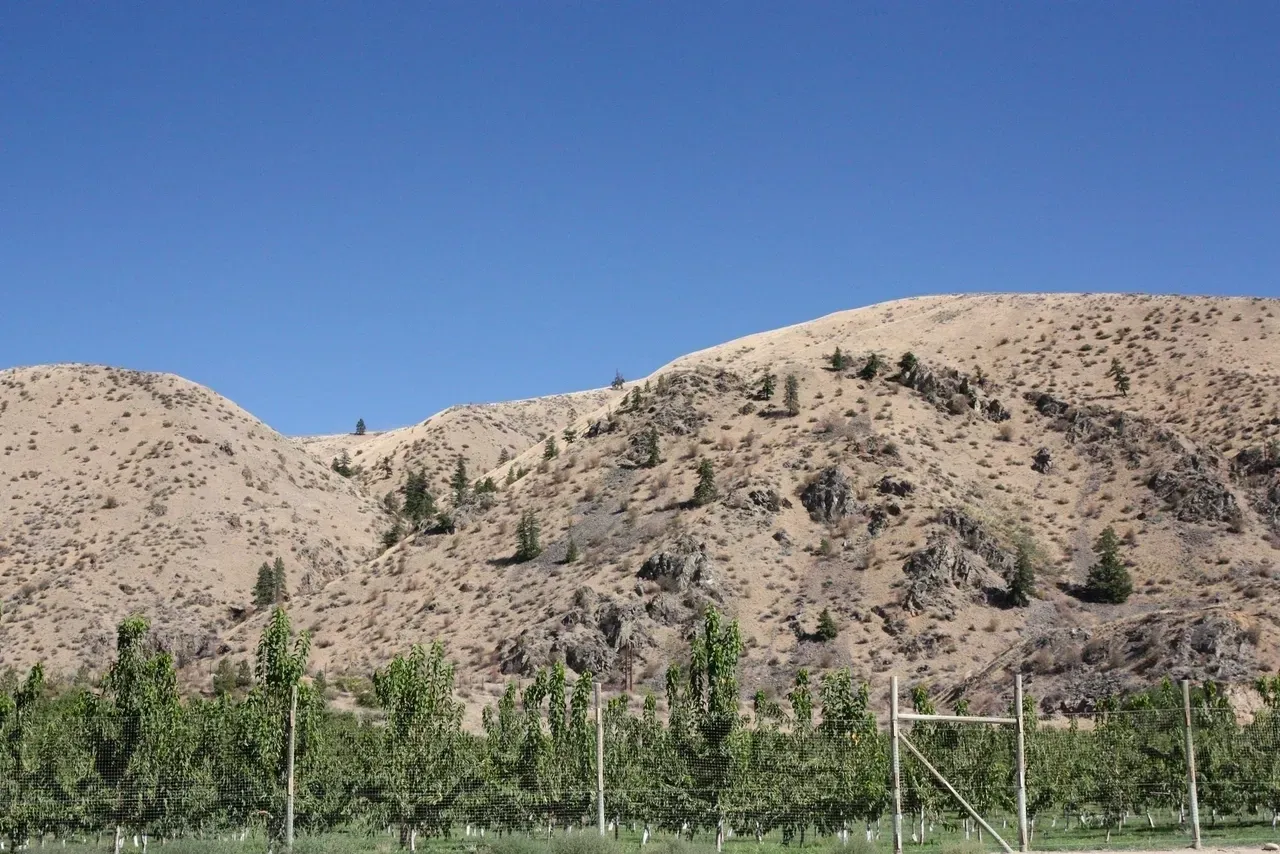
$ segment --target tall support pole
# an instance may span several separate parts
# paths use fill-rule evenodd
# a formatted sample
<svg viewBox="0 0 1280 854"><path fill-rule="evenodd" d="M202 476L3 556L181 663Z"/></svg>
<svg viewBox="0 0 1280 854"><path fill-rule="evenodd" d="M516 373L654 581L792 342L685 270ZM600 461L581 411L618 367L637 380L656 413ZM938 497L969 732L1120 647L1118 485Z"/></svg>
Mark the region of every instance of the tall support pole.
<svg viewBox="0 0 1280 854"><path fill-rule="evenodd" d="M890 678L891 686L890 709L891 739L891 762L893 793L893 846L894 854L902 854L903 849L902 828L902 805L900 749L899 693L898 678L895 674Z"/></svg>
<svg viewBox="0 0 1280 854"><path fill-rule="evenodd" d="M1025 852L1030 851L1030 839L1027 812L1026 781L1025 734L1024 722L1023 677L1019 672L1015 677L1015 687L1014 694L1016 729L1016 751L1017 785L1016 798L1018 818L1019 842L1020 851Z"/></svg>
<svg viewBox="0 0 1280 854"><path fill-rule="evenodd" d="M286 850L292 850L294 839L295 787L296 716L297 712L298 687L294 684L291 691L287 753L287 793L284 834Z"/></svg>
<svg viewBox="0 0 1280 854"><path fill-rule="evenodd" d="M604 735L600 688L599 682L593 684L596 736L596 770L597 820L599 834L603 837L606 833L604 783Z"/></svg>
<svg viewBox="0 0 1280 854"><path fill-rule="evenodd" d="M1202 848L1201 830L1199 818L1198 792L1190 697L1190 680L1182 680L1184 743L1190 813L1193 835L1193 848L1198 850Z"/></svg>

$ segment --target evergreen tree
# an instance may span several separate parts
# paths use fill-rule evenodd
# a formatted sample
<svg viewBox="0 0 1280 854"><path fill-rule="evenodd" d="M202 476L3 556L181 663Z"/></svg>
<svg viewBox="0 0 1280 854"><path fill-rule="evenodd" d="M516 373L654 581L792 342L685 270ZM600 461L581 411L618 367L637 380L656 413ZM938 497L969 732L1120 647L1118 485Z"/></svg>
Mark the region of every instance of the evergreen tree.
<svg viewBox="0 0 1280 854"><path fill-rule="evenodd" d="M1094 549L1097 562L1091 567L1086 582L1085 591L1091 599L1101 602L1116 604L1124 603L1132 593L1132 580L1119 555L1120 542L1112 526L1108 526L1103 531L1095 545Z"/></svg>
<svg viewBox="0 0 1280 854"><path fill-rule="evenodd" d="M560 454L557 445L554 435L546 440L542 457L543 460L548 461L555 459Z"/></svg>
<svg viewBox="0 0 1280 854"><path fill-rule="evenodd" d="M497 486L491 475L475 483L473 487L474 494L478 496L497 492Z"/></svg>
<svg viewBox="0 0 1280 854"><path fill-rule="evenodd" d="M465 459L459 455L450 483L455 506L461 506L466 502L469 492L469 479Z"/></svg>
<svg viewBox="0 0 1280 854"><path fill-rule="evenodd" d="M515 483L517 479L516 466L512 465L507 469L507 473L505 479L505 485L509 486Z"/></svg>
<svg viewBox="0 0 1280 854"><path fill-rule="evenodd" d="M817 639L823 642L828 642L834 640L838 636L839 630L828 608L824 608L819 617L817 628L815 635Z"/></svg>
<svg viewBox="0 0 1280 854"><path fill-rule="evenodd" d="M873 353L868 359L859 373L859 377L863 380L869 382L874 380L883 366L883 361L878 354Z"/></svg>
<svg viewBox="0 0 1280 854"><path fill-rule="evenodd" d="M404 494L403 511L404 515L416 529L421 530L434 515L436 511L434 498L429 491L427 477L424 469L420 468L416 471L410 471L402 489Z"/></svg>
<svg viewBox="0 0 1280 854"><path fill-rule="evenodd" d="M264 562L259 569L253 593L255 606L260 607L282 603L286 598L286 584L284 563L282 557L277 557L272 564Z"/></svg>
<svg viewBox="0 0 1280 854"><path fill-rule="evenodd" d="M832 354L829 358L832 369L838 372L846 369L848 363L847 358L838 345Z"/></svg>
<svg viewBox="0 0 1280 854"><path fill-rule="evenodd" d="M616 371L615 376L611 384L611 388L616 391L622 389L625 384L625 380L620 371Z"/></svg>
<svg viewBox="0 0 1280 854"><path fill-rule="evenodd" d="M562 432L562 437L566 445L570 445L577 439L577 430L571 427L567 427Z"/></svg>
<svg viewBox="0 0 1280 854"><path fill-rule="evenodd" d="M499 455L497 461L497 465L500 466L510 461L511 457L509 450L505 446L500 449Z"/></svg>
<svg viewBox="0 0 1280 854"><path fill-rule="evenodd" d="M534 559L540 555L542 551L540 540L540 526L533 509L523 511L516 529L517 543L515 558L516 562L526 562Z"/></svg>
<svg viewBox="0 0 1280 854"><path fill-rule="evenodd" d="M570 531L564 562L566 564L572 564L579 560L581 556L581 552L572 533Z"/></svg>
<svg viewBox="0 0 1280 854"><path fill-rule="evenodd" d="M799 380L795 374L788 374L785 381L784 404L786 410L789 415L794 417L800 413Z"/></svg>
<svg viewBox="0 0 1280 854"><path fill-rule="evenodd" d="M642 437L642 450L644 454L644 467L651 468L655 467L661 462L660 453L660 444L659 435L656 426L650 425Z"/></svg>
<svg viewBox="0 0 1280 854"><path fill-rule="evenodd" d="M900 373L899 374L900 378L905 380L908 379L918 366L919 362L914 353L908 351L903 354L898 363Z"/></svg>
<svg viewBox="0 0 1280 854"><path fill-rule="evenodd" d="M1112 378L1117 392L1126 397L1131 386L1130 377L1118 357L1113 357L1110 368L1107 372L1106 376Z"/></svg>
<svg viewBox="0 0 1280 854"><path fill-rule="evenodd" d="M776 389L776 375L770 372L766 372L762 379L760 388L757 396L761 400L767 401L772 399Z"/></svg>
<svg viewBox="0 0 1280 854"><path fill-rule="evenodd" d="M713 465L709 459L704 457L697 466L698 482L694 492L693 503L697 506L704 506L715 501L718 495Z"/></svg>
<svg viewBox="0 0 1280 854"><path fill-rule="evenodd" d="M1034 595L1035 583L1035 558L1032 546L1026 539L1020 539L1017 545L1017 551L1014 565L1007 580L1006 596L1011 604L1020 607L1026 607Z"/></svg>
<svg viewBox="0 0 1280 854"><path fill-rule="evenodd" d="M353 473L351 465L351 459L349 453L344 449L339 456L334 459L331 465L333 471L344 477L351 477Z"/></svg>
<svg viewBox="0 0 1280 854"><path fill-rule="evenodd" d="M383 535L381 539L381 543L384 550L392 547L399 543L404 536L404 532L402 524L397 520L393 524Z"/></svg>
<svg viewBox="0 0 1280 854"><path fill-rule="evenodd" d="M358 436L362 436L366 434L366 425L362 417L356 422L355 433Z"/></svg>

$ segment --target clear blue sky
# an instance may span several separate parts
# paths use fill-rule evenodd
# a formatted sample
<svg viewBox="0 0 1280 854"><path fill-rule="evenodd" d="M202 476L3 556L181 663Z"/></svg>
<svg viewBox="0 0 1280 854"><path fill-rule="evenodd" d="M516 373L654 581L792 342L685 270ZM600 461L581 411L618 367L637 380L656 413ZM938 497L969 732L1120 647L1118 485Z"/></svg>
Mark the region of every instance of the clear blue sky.
<svg viewBox="0 0 1280 854"><path fill-rule="evenodd" d="M215 388L286 433L344 431L363 415L372 430L413 422L450 403L523 397L604 385L617 369L636 377L693 348L905 294L983 290L1119 290L1278 295L1280 281L1280 2L835 3L474 1L429 3L6 3L0 13L0 366L83 360L178 373Z"/></svg>

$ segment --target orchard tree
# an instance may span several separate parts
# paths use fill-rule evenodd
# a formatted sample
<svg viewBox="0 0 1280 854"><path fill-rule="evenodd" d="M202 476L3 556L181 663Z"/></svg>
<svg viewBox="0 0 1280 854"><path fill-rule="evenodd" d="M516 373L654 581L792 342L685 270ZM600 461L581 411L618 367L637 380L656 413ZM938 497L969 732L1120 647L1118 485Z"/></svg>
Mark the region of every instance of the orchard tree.
<svg viewBox="0 0 1280 854"><path fill-rule="evenodd" d="M378 798L383 820L399 828L400 846L415 851L418 832L442 836L452 823L453 811L464 791L464 739L461 729L462 705L454 699L454 665L446 660L443 645L436 641L429 650L416 644L407 656L397 655L385 668L374 673L374 693L385 715L380 756Z"/></svg>

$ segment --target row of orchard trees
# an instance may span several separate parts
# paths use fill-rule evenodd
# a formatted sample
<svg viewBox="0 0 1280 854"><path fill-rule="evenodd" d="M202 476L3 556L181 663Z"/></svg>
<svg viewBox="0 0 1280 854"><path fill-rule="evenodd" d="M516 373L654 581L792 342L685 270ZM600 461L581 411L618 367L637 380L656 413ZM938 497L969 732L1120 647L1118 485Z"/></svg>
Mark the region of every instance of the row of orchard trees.
<svg viewBox="0 0 1280 854"><path fill-rule="evenodd" d="M594 814L596 762L590 679L569 681L563 666L544 670L522 689L510 684L498 703L484 710L481 733L465 732L451 665L442 646L416 647L375 674L374 691L382 714L362 717L330 709L305 677L309 640L293 634L286 613L276 609L258 645L253 685L246 698L182 699L170 657L150 650L146 621L129 619L119 629L116 660L98 686L50 691L39 667L0 693L0 833L10 848L39 836L92 835L158 837L241 834L256 827L280 836L285 808L290 705L296 689L296 826L300 833L392 829L410 849L419 835L446 835L469 827L544 833L589 821ZM742 648L737 626L709 610L685 662L668 669L664 713L651 695L637 711L619 697L603 711L607 814L619 823L693 833L723 830L803 839L805 832L832 833L881 818L891 802L887 738L870 710L868 688L840 669L814 683L803 670L780 700L757 693L750 713L742 714L738 667ZM1168 683L1139 696L1103 702L1095 715L1070 726L1038 726L1028 699L1028 797L1032 815L1088 816L1113 824L1145 811L1181 809L1185 790L1180 693ZM1280 805L1280 678L1260 685L1266 707L1248 726L1239 726L1223 695L1210 685L1196 690L1195 711L1202 806L1209 813L1273 813ZM911 738L984 812L1013 808L1012 735L1007 729L916 723ZM956 810L919 766L904 764L904 806L918 818ZM934 711L927 692L918 686L911 697L917 712Z"/></svg>

